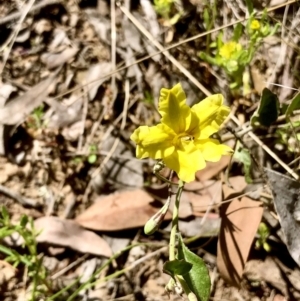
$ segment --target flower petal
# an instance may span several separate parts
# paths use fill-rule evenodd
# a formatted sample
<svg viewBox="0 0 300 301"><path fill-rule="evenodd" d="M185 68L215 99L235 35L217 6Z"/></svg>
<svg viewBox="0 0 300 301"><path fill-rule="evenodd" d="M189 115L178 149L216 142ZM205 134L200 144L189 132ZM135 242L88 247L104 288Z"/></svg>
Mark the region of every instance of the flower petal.
<svg viewBox="0 0 300 301"><path fill-rule="evenodd" d="M190 107L186 105L186 96L182 88L180 83L176 85L171 89L162 88L160 93L159 106L159 112L162 116L161 123L166 125L176 133L179 134L185 132L186 128L190 126L191 112Z"/></svg>
<svg viewBox="0 0 300 301"><path fill-rule="evenodd" d="M233 150L228 146L224 144L220 144L218 140L212 139L206 139L204 140L197 140L194 142L197 147L201 152L203 157L206 161L215 162L219 161L220 160L222 155L229 155L233 153Z"/></svg>
<svg viewBox="0 0 300 301"><path fill-rule="evenodd" d="M230 113L230 108L223 105L224 97L220 94L216 94L206 98L199 103L193 106L190 110L197 115L200 120L200 136L196 137L203 139L207 138L219 130L220 127Z"/></svg>
<svg viewBox="0 0 300 301"><path fill-rule="evenodd" d="M134 131L130 138L132 140L136 143L137 147L136 150L136 154L137 158L144 158L149 157L155 159L161 159L166 156L170 156L174 151L175 147L171 144L174 137L174 133L167 127L161 124L151 127L145 126L141 126Z"/></svg>
<svg viewBox="0 0 300 301"><path fill-rule="evenodd" d="M195 147L193 143L189 142L182 146L182 150L176 149L173 154L169 156L164 158L163 160L167 167L175 171L180 179L185 182L192 182L195 178L195 173L199 170L203 169L206 165L206 164L200 150Z"/></svg>

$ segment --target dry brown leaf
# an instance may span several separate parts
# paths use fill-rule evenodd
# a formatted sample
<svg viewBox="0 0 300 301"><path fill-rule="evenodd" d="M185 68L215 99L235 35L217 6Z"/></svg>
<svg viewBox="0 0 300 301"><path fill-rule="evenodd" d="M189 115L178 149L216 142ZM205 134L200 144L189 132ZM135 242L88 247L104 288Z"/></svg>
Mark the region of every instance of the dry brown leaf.
<svg viewBox="0 0 300 301"><path fill-rule="evenodd" d="M221 160L217 162L207 162L206 167L196 173L196 178L200 181L204 181L208 180L212 178L218 174L226 167L227 167L231 159L231 157L229 156L222 156Z"/></svg>
<svg viewBox="0 0 300 301"><path fill-rule="evenodd" d="M88 71L87 72L86 77L83 82L88 84L86 89L87 89L89 97L89 100L93 100L95 97L99 88L105 81L109 80L110 76L104 77L112 71L112 66L110 62L100 62L100 63L93 65L90 66Z"/></svg>
<svg viewBox="0 0 300 301"><path fill-rule="evenodd" d="M35 220L34 225L36 230L41 233L38 235L37 240L40 243L44 243L71 248L82 253L88 253L100 256L110 257L112 254L111 248L109 246L106 241L96 234L90 231L84 229L74 221L68 220L64 220L57 217L50 216L46 216Z"/></svg>
<svg viewBox="0 0 300 301"><path fill-rule="evenodd" d="M50 70L63 65L64 64L74 57L77 53L79 49L77 46L73 46L75 47L68 47L66 48L62 51L58 53L44 53L41 57L42 62L46 64L48 69Z"/></svg>
<svg viewBox="0 0 300 301"><path fill-rule="evenodd" d="M0 108L0 123L2 124L13 125L21 123L24 119L29 114L45 100L49 92L53 82L56 78L58 71L57 71L46 79L35 86L32 87L22 95L14 99L2 108Z"/></svg>
<svg viewBox="0 0 300 301"><path fill-rule="evenodd" d="M0 260L0 286L3 287L7 284L7 282L11 281L11 280L17 273L17 269L7 262L2 260Z"/></svg>
<svg viewBox="0 0 300 301"><path fill-rule="evenodd" d="M221 275L229 284L239 287L240 286L243 270L249 254L249 252L263 213L262 203L251 199L247 197L242 197L240 200L236 199L229 203L226 203L221 206L220 215L222 219L217 250L217 265Z"/></svg>
<svg viewBox="0 0 300 301"><path fill-rule="evenodd" d="M141 189L135 189L137 190L122 191L100 198L90 207L76 218L77 222L84 227L100 231L112 231L121 230L139 227L143 227L149 218L155 214L159 209L150 204L154 201L153 197ZM169 219L172 217L168 212L165 219Z"/></svg>
<svg viewBox="0 0 300 301"><path fill-rule="evenodd" d="M242 194L248 184L247 183L244 176L238 176L234 177L229 178L229 182L232 187L227 186L229 185L224 184L222 188L223 190L224 199L226 200L234 196L236 196Z"/></svg>
<svg viewBox="0 0 300 301"><path fill-rule="evenodd" d="M202 212L205 212L210 205L215 204L219 204L222 199L222 185L221 181L210 180L203 182L195 182L197 181L185 184L185 189L189 190L183 192L183 197L186 197L192 205L193 211L194 216L203 216Z"/></svg>

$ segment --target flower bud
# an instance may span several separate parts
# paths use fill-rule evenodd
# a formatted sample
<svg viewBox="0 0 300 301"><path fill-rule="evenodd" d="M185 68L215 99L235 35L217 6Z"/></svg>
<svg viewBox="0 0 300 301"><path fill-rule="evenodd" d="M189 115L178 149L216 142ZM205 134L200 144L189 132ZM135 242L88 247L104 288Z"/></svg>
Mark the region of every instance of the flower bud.
<svg viewBox="0 0 300 301"><path fill-rule="evenodd" d="M151 235L157 231L162 223L167 212L170 204L170 198L168 198L168 199L162 208L148 220L144 227L144 233L147 235Z"/></svg>

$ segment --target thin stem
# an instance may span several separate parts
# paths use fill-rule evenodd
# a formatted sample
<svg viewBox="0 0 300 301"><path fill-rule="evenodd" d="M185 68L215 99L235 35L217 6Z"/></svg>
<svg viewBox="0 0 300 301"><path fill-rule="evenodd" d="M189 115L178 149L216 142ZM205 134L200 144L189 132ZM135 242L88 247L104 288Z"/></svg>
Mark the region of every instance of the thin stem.
<svg viewBox="0 0 300 301"><path fill-rule="evenodd" d="M189 301L196 301L198 300L195 294L191 291L186 282L182 277L182 276L177 275L177 277L176 277L178 281L179 281L182 288L187 296Z"/></svg>
<svg viewBox="0 0 300 301"><path fill-rule="evenodd" d="M166 178L163 176L158 172L154 172L155 175L161 180L171 185L175 185L177 186L180 184L171 181Z"/></svg>
<svg viewBox="0 0 300 301"><path fill-rule="evenodd" d="M179 184L178 189L176 195L175 204L173 209L172 226L170 235L169 250L169 259L170 261L175 260L175 252L176 240L176 236L178 229L178 221L179 207L181 195L184 187L184 182L180 180L179 179Z"/></svg>

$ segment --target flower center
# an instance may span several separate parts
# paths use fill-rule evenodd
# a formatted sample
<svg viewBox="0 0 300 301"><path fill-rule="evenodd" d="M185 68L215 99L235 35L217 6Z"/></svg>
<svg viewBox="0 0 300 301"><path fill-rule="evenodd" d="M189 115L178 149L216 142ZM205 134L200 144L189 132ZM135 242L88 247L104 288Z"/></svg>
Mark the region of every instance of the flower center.
<svg viewBox="0 0 300 301"><path fill-rule="evenodd" d="M182 133L184 134L180 134L174 137L173 141L173 145L176 146L178 146L182 143L180 142L193 141L194 139L194 137L193 136L186 133Z"/></svg>

